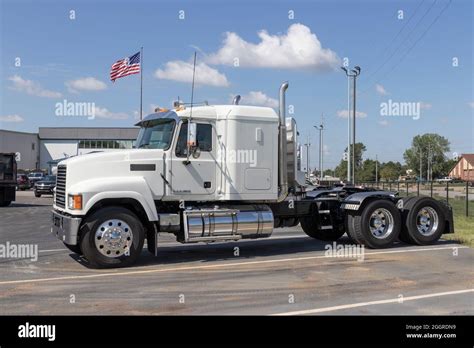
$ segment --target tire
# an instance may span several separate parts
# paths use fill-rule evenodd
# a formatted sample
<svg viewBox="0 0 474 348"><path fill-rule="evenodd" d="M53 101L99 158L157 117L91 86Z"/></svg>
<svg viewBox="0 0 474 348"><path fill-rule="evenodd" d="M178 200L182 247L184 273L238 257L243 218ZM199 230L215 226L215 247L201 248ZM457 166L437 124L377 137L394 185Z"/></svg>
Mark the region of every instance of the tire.
<svg viewBox="0 0 474 348"><path fill-rule="evenodd" d="M432 244L438 241L442 234L445 228L445 214L440 204L435 199L428 197L415 197L415 199L409 201L405 207L403 214L404 221L400 235L400 240L409 244L424 245Z"/></svg>
<svg viewBox="0 0 474 348"><path fill-rule="evenodd" d="M75 245L71 245L63 242L64 245L71 251L76 254L77 254L81 255L82 253L80 247L80 245L79 244Z"/></svg>
<svg viewBox="0 0 474 348"><path fill-rule="evenodd" d="M121 207L106 207L97 211L85 219L81 227L80 249L85 257L92 267L97 268L107 268L126 267L132 265L138 258L143 248L145 236L144 227L135 214L129 210ZM120 247L111 246L110 242L107 241L107 233L114 233L116 229L120 239L118 243ZM115 256L116 252L120 256Z"/></svg>
<svg viewBox="0 0 474 348"><path fill-rule="evenodd" d="M346 221L348 234L356 243L365 245L370 248L384 248L390 246L398 238L401 228L401 219L400 212L393 203L387 200L374 200L366 205L361 212L348 213Z"/></svg>
<svg viewBox="0 0 474 348"><path fill-rule="evenodd" d="M34 193L35 197L39 198L40 196L41 198L41 194L40 194L36 192Z"/></svg>
<svg viewBox="0 0 474 348"><path fill-rule="evenodd" d="M0 203L0 207L6 207L10 205L11 203L11 201L5 201L1 200Z"/></svg>
<svg viewBox="0 0 474 348"><path fill-rule="evenodd" d="M344 233L344 231L337 230L318 230L318 220L315 216L311 216L307 217L300 218L300 223L303 230L308 236L317 239L325 241L335 241L339 239Z"/></svg>

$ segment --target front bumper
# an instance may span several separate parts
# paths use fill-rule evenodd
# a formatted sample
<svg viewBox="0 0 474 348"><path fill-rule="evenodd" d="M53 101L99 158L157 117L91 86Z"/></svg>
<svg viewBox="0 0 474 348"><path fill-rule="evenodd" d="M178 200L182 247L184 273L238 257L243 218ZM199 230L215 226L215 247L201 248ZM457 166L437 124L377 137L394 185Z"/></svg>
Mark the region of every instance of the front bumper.
<svg viewBox="0 0 474 348"><path fill-rule="evenodd" d="M53 210L52 213L52 222L51 233L59 239L65 243L71 245L76 245L78 242L78 235L80 226L82 219L65 215Z"/></svg>

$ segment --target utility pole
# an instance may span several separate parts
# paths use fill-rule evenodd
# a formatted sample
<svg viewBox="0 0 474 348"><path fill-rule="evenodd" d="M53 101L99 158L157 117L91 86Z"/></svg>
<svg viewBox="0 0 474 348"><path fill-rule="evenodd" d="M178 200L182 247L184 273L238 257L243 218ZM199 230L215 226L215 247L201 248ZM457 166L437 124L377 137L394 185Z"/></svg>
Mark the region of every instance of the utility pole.
<svg viewBox="0 0 474 348"><path fill-rule="evenodd" d="M323 138L324 134L323 129L324 131L324 114L322 114L321 117L321 155L321 177L324 178L324 143Z"/></svg>
<svg viewBox="0 0 474 348"><path fill-rule="evenodd" d="M303 145L307 146L306 147L307 163L307 179L308 181L310 180L310 176L309 159L309 152L311 144L310 143L310 138L308 133L307 139L307 143Z"/></svg>
<svg viewBox="0 0 474 348"><path fill-rule="evenodd" d="M432 161L431 148L431 144L429 144L428 149L428 160L427 179L428 181L432 180L432 176L431 174L432 170L432 166L431 159Z"/></svg>
<svg viewBox="0 0 474 348"><path fill-rule="evenodd" d="M322 114L322 118L321 123L319 126L314 126L318 131L319 129L319 176L320 182L324 177L323 173L324 169L323 168L323 151L324 153L323 141L324 120L323 115Z"/></svg>
<svg viewBox="0 0 474 348"><path fill-rule="evenodd" d="M375 177L376 185L378 188L378 159L376 154L375 169Z"/></svg>
<svg viewBox="0 0 474 348"><path fill-rule="evenodd" d="M356 132L356 79L359 74L360 76L361 69L359 66L355 66L354 69L349 70L345 67L340 67L345 72L348 79L348 182L354 184L355 184L355 154ZM352 115L352 122L351 122L350 107L350 78L352 78L353 86ZM352 123L352 153L351 150L351 124ZM351 153L352 155L352 166L351 163Z"/></svg>
<svg viewBox="0 0 474 348"><path fill-rule="evenodd" d="M419 151L420 159L420 176L419 180L422 181L422 150L420 147Z"/></svg>

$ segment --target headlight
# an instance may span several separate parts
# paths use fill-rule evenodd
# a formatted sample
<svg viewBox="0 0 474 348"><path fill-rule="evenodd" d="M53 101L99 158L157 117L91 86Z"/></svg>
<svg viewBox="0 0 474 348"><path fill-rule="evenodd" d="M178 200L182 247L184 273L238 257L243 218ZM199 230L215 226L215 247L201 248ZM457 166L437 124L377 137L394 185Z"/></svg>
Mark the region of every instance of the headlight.
<svg viewBox="0 0 474 348"><path fill-rule="evenodd" d="M82 196L81 194L77 194L75 195L68 195L68 208L72 210L82 210Z"/></svg>

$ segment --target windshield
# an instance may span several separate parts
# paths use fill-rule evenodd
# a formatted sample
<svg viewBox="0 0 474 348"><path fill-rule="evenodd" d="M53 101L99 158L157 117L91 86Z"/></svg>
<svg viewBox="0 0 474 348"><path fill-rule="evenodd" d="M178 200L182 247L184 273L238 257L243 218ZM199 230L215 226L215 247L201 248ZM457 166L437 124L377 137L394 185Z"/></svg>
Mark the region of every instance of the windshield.
<svg viewBox="0 0 474 348"><path fill-rule="evenodd" d="M165 150L169 148L171 144L174 129L175 125L175 121L170 119L161 119L157 120L154 120L144 123L141 129L140 129L136 143L137 148L142 148L161 149Z"/></svg>
<svg viewBox="0 0 474 348"><path fill-rule="evenodd" d="M45 181L56 181L56 176L49 175L45 177L44 180Z"/></svg>

